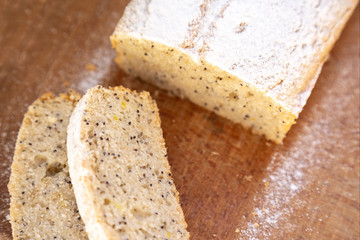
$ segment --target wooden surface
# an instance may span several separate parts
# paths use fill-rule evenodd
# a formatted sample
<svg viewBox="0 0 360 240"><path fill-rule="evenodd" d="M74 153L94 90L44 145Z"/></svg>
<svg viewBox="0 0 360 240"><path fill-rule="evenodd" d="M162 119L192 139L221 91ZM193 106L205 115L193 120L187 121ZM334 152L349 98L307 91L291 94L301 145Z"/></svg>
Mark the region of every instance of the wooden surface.
<svg viewBox="0 0 360 240"><path fill-rule="evenodd" d="M142 82L125 76L113 62L115 55L108 38L121 15L126 2L120 1L25 0L21 1L1 0L0 5L0 205L0 239L11 239L11 228L7 220L9 204L7 185L17 132L28 106L45 91L60 93L70 86L82 92L98 83L107 86L123 85L138 90L148 90L156 100L159 106L169 159L187 222L193 239L359 239L359 87L359 7L355 12L335 47L297 124L291 130L282 146L278 146L248 132L240 126L213 114L187 101L168 96L165 92Z"/></svg>

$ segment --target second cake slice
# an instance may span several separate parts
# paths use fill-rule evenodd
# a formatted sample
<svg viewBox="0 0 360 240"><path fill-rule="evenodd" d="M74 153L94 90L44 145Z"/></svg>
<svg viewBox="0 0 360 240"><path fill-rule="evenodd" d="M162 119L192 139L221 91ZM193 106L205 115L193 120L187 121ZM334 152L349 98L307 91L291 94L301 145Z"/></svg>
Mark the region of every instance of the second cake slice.
<svg viewBox="0 0 360 240"><path fill-rule="evenodd" d="M88 91L80 101L72 115L68 129L68 150L69 168L80 213L84 221L90 239L188 239L190 235L187 231L183 213L178 200L178 195L172 179L169 166L156 103L147 92L137 93L121 87L106 89L100 86L96 86Z"/></svg>

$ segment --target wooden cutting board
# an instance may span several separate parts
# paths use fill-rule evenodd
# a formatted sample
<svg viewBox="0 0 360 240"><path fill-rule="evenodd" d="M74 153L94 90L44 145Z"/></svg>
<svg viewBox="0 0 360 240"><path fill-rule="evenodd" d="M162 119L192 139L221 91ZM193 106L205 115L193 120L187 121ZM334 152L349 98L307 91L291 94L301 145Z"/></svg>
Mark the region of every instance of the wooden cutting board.
<svg viewBox="0 0 360 240"><path fill-rule="evenodd" d="M108 37L112 32L126 5L125 1L113 0L99 1L1 0L0 5L0 199L0 239L11 239L11 228L8 221L9 197L7 186L16 137L24 114L31 103L46 91L62 92L71 87L83 92L96 84L108 86L124 85L133 89L149 91L158 103L170 163L192 239L359 239L359 97L359 7L355 12L333 50L328 61L325 65L314 90L296 125L292 127L283 145L276 145L250 133L239 126L185 100L170 96L161 90L140 81L125 76L114 63L115 52L111 47Z"/></svg>

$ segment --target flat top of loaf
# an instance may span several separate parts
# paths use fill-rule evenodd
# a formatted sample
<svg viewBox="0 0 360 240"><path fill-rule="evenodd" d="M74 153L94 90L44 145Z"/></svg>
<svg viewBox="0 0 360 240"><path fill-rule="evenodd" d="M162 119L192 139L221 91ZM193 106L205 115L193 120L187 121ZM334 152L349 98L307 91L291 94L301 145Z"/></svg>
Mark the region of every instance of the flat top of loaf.
<svg viewBox="0 0 360 240"><path fill-rule="evenodd" d="M68 135L68 147L70 172L73 182L80 212L83 217L89 235L94 239L99 239L100 235L104 235L104 239L186 239L188 235L183 214L178 201L178 195L173 182L167 158L165 145L160 126L160 120L156 104L147 92L136 93L122 87L116 87L109 89L98 86L89 90L83 97L74 111L70 121Z"/></svg>
<svg viewBox="0 0 360 240"><path fill-rule="evenodd" d="M210 1L206 0L202 2L189 0L181 1L155 0L146 1L140 0L133 0L127 7L121 20L115 30L114 35L125 33L137 37L142 37L174 47L193 57L196 62L204 60L225 70L261 90L269 96L279 101L284 107L296 115L301 111L314 85L321 67L347 19L356 5L357 0L339 0L317 1L311 0L289 1L272 0L268 1L247 0L241 1Z"/></svg>
<svg viewBox="0 0 360 240"><path fill-rule="evenodd" d="M62 94L58 97L55 97L50 93L45 94L37 100L28 108L28 112L26 113L18 135L9 186L9 190L11 197L10 213L14 239L87 239L84 226L78 211L68 170L66 150L66 141L67 127L70 115L80 96L75 92L70 92L67 94Z"/></svg>

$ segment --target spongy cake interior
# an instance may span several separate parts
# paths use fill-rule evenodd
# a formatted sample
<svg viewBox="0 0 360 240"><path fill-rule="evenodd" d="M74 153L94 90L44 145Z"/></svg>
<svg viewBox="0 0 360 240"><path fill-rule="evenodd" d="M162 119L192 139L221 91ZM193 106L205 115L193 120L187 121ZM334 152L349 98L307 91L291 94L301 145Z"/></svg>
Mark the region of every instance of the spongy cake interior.
<svg viewBox="0 0 360 240"><path fill-rule="evenodd" d="M69 174L66 152L66 141L67 127L71 113L75 106L79 97L76 93L68 95L64 94L59 97L54 97L50 94L46 94L32 104L29 108L25 116L18 136L9 186L9 191L11 195L11 202L10 206L12 230L14 239L88 239L85 230L84 225L79 214Z"/></svg>
<svg viewBox="0 0 360 240"><path fill-rule="evenodd" d="M250 129L255 133L264 135L268 139L281 143L287 132L295 122L296 116L264 93L223 70L204 61L195 61L188 55L183 53L177 48L172 48L156 41L152 41L142 38L138 38L130 35L117 33L111 37L112 44L116 49L118 53L117 61L119 65L123 70L131 75L135 75L160 87L168 90L181 97L187 98L197 104L217 113L222 116L242 125L246 128Z"/></svg>
<svg viewBox="0 0 360 240"><path fill-rule="evenodd" d="M95 214L104 224L106 234L120 239L144 239L148 238L169 239L184 239L188 235L181 208L178 203L178 195L172 179L158 114L158 109L148 93L135 93L121 87L113 88L112 90L99 87L90 90L80 102L77 113L84 113L81 118L81 140L83 145L82 150L87 153L82 162L84 168L93 173L92 177L87 176L83 183L85 188L91 189L89 202L93 201ZM84 219L86 225L86 217Z"/></svg>

